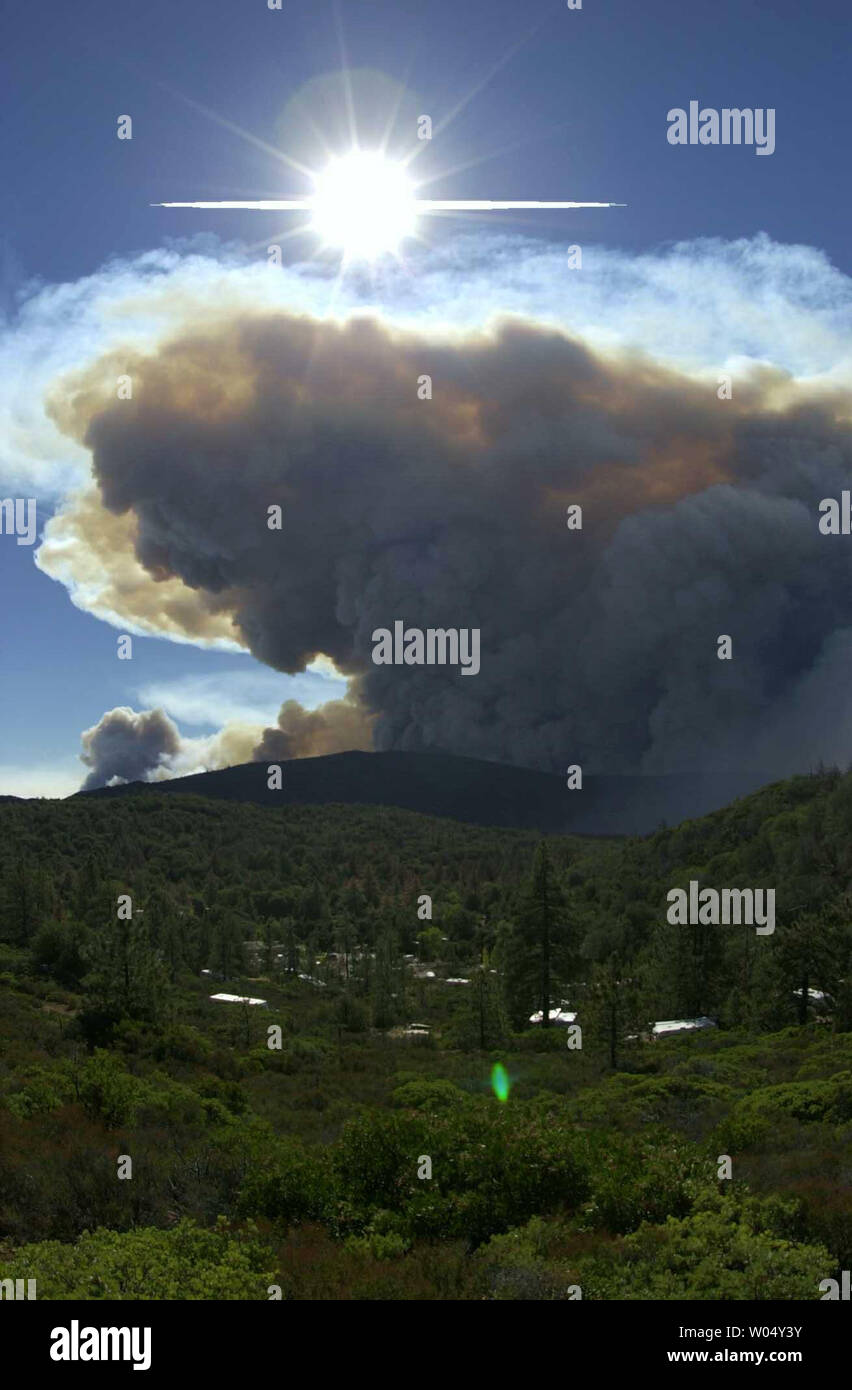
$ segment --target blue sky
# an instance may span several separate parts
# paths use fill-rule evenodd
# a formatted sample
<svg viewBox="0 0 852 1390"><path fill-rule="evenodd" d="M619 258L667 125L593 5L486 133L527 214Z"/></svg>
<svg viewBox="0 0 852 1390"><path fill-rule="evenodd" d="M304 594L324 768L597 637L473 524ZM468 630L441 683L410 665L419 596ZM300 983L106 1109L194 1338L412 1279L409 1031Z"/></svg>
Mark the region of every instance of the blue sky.
<svg viewBox="0 0 852 1390"><path fill-rule="evenodd" d="M169 94L177 91L272 144L286 102L304 82L340 67L337 12L350 66L373 68L410 87L424 110L441 120L507 53L516 50L429 152L436 171L493 152L495 157L440 184L442 197L571 197L628 202L630 215L587 214L539 222L549 234L584 235L629 248L709 234L733 237L763 229L777 239L822 246L836 263L849 269L850 192L843 151L850 122L848 51L852 21L843 0L804 7L793 0L719 0L712 5L683 5L680 0L587 0L581 12L557 4L467 0L463 8L446 0L363 0L338 6L286 3L283 12L268 12L262 0L148 0L86 0L73 6L18 7L6 30L11 69L4 80L7 241L23 272L59 281L88 273L108 257L152 247L177 230L175 221L146 203L177 198L283 196L291 179L268 158ZM775 107L779 140L773 157L760 159L748 150L669 151L665 142L665 112L694 98L709 106ZM136 138L123 146L113 136L115 115L127 111L134 116ZM225 236L246 236L245 218L234 215L216 227Z"/></svg>
<svg viewBox="0 0 852 1390"><path fill-rule="evenodd" d="M304 191L304 181L226 125L276 146L287 127L287 106L305 84L341 69L341 37L349 66L404 85L413 108L440 122L469 98L416 165L430 180L427 197L616 200L626 208L504 217L485 228L557 245L575 243L630 260L704 237L732 243L765 233L774 245L810 247L843 276L851 273L848 161L850 11L840 0L805 7L791 0L684 5L681 0L584 0L582 11L536 1L523 7L505 0L375 0L285 5L271 13L263 0L83 0L72 6L53 1L17 8L5 28L2 289L11 333L21 296L95 276L105 267L207 232L238 248L264 244L282 227L281 215L173 212L148 205L165 199L283 197ZM293 695L311 705L340 693L339 683L309 677L295 684L242 654L139 636L132 664L115 660L116 628L73 605L65 588L34 566L33 549L0 536L0 582L15 601L4 606L3 683L0 698L0 791L65 793L80 781L79 735L113 705L163 705L189 735L209 733L230 716L273 721L280 701ZM672 148L666 141L666 112L696 99L704 106L771 107L776 110L776 150L769 158L749 148ZM460 224L447 220L429 228L436 250L448 257ZM115 140L115 119L126 112L134 118L133 142ZM808 277L808 258L790 258L790 275ZM305 238L287 250L295 260L311 252ZM42 525L57 499L46 494L39 516ZM610 296L617 296L616 271L609 275Z"/></svg>

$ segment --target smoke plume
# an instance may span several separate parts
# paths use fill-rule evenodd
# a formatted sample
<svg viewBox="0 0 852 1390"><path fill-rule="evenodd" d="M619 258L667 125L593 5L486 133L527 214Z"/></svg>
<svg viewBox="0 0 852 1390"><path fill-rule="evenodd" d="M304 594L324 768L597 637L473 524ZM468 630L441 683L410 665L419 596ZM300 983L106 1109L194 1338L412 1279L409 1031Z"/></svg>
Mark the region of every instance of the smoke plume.
<svg viewBox="0 0 852 1390"><path fill-rule="evenodd" d="M659 350L664 318L682 339L704 272L687 279L676 251L669 303L659 292L644 351L629 307L631 334L617 338L614 309L598 335L535 313L462 325L350 306L340 317L260 301L238 269L214 308L197 286L198 273L148 292L164 331L134 336L53 383L49 397L52 426L92 468L47 527L38 563L68 586L79 604L130 630L243 649L280 672L297 673L322 653L351 681L349 698L310 713L285 704L277 728L244 731L253 757L278 758L349 747L440 749L547 769L579 763L591 772L734 770L778 776L852 754L852 727L836 700L852 666L852 541L819 532L819 503L848 487L851 459L849 357L822 302L784 304L781 282L759 284L763 303L731 310L730 400L718 392L720 365L703 344L680 359ZM90 785L100 776L162 775L190 756L162 711L118 710L83 737ZM371 633L399 619L410 627L480 628L481 670L468 680L451 666L375 666ZM740 358L750 309L763 352ZM796 368L771 356L786 321ZM733 661L717 660L718 637L732 638ZM582 506L582 530L566 526L567 508ZM116 379L132 380L132 400L117 399Z"/></svg>

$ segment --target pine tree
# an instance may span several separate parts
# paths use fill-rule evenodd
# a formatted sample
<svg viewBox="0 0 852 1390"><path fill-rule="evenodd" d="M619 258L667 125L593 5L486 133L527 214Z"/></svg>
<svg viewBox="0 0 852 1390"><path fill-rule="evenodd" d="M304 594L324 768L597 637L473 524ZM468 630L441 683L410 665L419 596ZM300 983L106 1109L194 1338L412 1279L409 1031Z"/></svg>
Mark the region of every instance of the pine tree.
<svg viewBox="0 0 852 1390"><path fill-rule="evenodd" d="M288 974L293 975L298 974L298 957L299 945L294 922L292 918L288 918L283 922L285 948L286 970Z"/></svg>
<svg viewBox="0 0 852 1390"><path fill-rule="evenodd" d="M276 968L275 947L276 923L272 918L267 916L263 923L263 958L265 974L271 978Z"/></svg>
<svg viewBox="0 0 852 1390"><path fill-rule="evenodd" d="M395 978L398 972L395 968L397 955L395 939L390 931L384 930L377 940L373 992L373 1018L375 1026L380 1029L390 1028L396 1021L398 1014L397 1004L393 997Z"/></svg>
<svg viewBox="0 0 852 1390"><path fill-rule="evenodd" d="M242 967L242 948L243 942L242 933L231 912L223 911L215 923L213 933L213 947L216 969L223 979L228 979Z"/></svg>
<svg viewBox="0 0 852 1390"><path fill-rule="evenodd" d="M788 924L779 924L774 955L779 973L782 990L795 1000L796 1017L800 1027L808 1023L809 990L816 987L835 994L848 953L847 934L836 915L828 911L804 911Z"/></svg>
<svg viewBox="0 0 852 1390"><path fill-rule="evenodd" d="M51 915L50 909L52 889L43 870L22 859L15 866L8 878L6 885L4 908L5 929L9 939L16 944L28 945L39 929Z"/></svg>
<svg viewBox="0 0 852 1390"><path fill-rule="evenodd" d="M587 985L583 994L581 1020L584 1042L588 1037L605 1048L608 1054L610 1067L614 1070L618 1068L627 1035L638 1034L644 1021L641 1011L639 986L628 965L622 950L616 948L604 959L592 964Z"/></svg>
<svg viewBox="0 0 852 1390"><path fill-rule="evenodd" d="M542 1010L542 1028L551 1026L550 1011L558 986L566 977L575 949L563 894L552 867L547 841L542 841L536 851L530 880L523 895L516 923L509 932L501 931L497 951L504 978L507 1007L514 1026L523 1026L534 1011Z"/></svg>
<svg viewBox="0 0 852 1390"><path fill-rule="evenodd" d="M470 990L466 990L467 1000L459 1020L459 1034L462 1046L485 1051L500 1047L505 1041L508 1029L500 978L491 965L491 957L487 949L483 948L480 963L473 972Z"/></svg>
<svg viewBox="0 0 852 1390"><path fill-rule="evenodd" d="M91 1008L97 1013L114 1022L127 1018L151 1023L161 1017L168 997L169 984L167 972L160 953L151 945L147 929L140 918L134 917L127 921L115 918L86 944L86 954L90 970L83 983Z"/></svg>
<svg viewBox="0 0 852 1390"><path fill-rule="evenodd" d="M717 1012L724 991L725 969L723 950L723 933L726 929L712 923L675 924L667 921L664 907L653 932L646 958L646 965L653 1003L652 1008L658 1018L691 1017ZM691 877L697 878L699 873L690 871Z"/></svg>
<svg viewBox="0 0 852 1390"><path fill-rule="evenodd" d="M90 926L97 928L111 916L114 894L105 872L100 856L90 853L78 873L71 905L74 917Z"/></svg>

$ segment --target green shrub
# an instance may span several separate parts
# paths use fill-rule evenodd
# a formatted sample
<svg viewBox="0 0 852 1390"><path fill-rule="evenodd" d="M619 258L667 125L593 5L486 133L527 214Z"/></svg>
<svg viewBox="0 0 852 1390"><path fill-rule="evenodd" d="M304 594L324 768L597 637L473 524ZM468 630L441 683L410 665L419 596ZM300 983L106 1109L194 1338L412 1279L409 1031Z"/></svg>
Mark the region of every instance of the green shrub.
<svg viewBox="0 0 852 1390"><path fill-rule="evenodd" d="M589 1167L592 1190L590 1201L583 1207L581 1219L585 1227L624 1235L646 1222L657 1224L670 1216L681 1217L688 1214L701 1181L709 1182L707 1160L698 1150L664 1131L639 1137L618 1135L610 1131L590 1137Z"/></svg>
<svg viewBox="0 0 852 1390"><path fill-rule="evenodd" d="M79 1083L79 1096L86 1113L92 1117L100 1119L107 1128L111 1129L133 1124L140 1106L149 1094L148 1088L140 1080L129 1073L114 1055L103 1049L97 1049L92 1057L83 1067Z"/></svg>
<svg viewBox="0 0 852 1390"><path fill-rule="evenodd" d="M211 1042L197 1029L187 1024L175 1024L163 1031L154 1046L154 1055L160 1062L172 1059L190 1064L207 1065L213 1050Z"/></svg>
<svg viewBox="0 0 852 1390"><path fill-rule="evenodd" d="M333 1208L337 1193L326 1150L308 1150L297 1140L274 1140L267 1164L262 1169L252 1166L246 1174L237 1202L238 1214L245 1216L257 1216L288 1225L310 1220L333 1219Z"/></svg>
<svg viewBox="0 0 852 1390"><path fill-rule="evenodd" d="M48 1113L74 1100L75 1092L69 1069L66 1064L52 1067L38 1066L29 1067L19 1079L22 1088L5 1096L5 1103L12 1114L22 1119L27 1119L34 1115Z"/></svg>
<svg viewBox="0 0 852 1390"><path fill-rule="evenodd" d="M466 1093L449 1081L441 1079L418 1078L397 1087L392 1093L391 1102L395 1107L432 1112L463 1104L467 1098Z"/></svg>
<svg viewBox="0 0 852 1390"><path fill-rule="evenodd" d="M670 1128L684 1130L708 1127L737 1099L737 1093L730 1087L705 1077L672 1073L661 1076L646 1076L617 1073L600 1086L581 1092L572 1103L572 1113L583 1122L623 1128L644 1128L650 1125L664 1125Z"/></svg>
<svg viewBox="0 0 852 1390"><path fill-rule="evenodd" d="M8 1262L0 1262L0 1278L36 1278L37 1298L51 1300L235 1300L268 1299L268 1286L275 1282L274 1261L253 1234L231 1233L223 1217L213 1230L205 1230L186 1219L170 1230L143 1228L122 1233L101 1229L81 1235L72 1245L49 1241L21 1247Z"/></svg>
<svg viewBox="0 0 852 1390"><path fill-rule="evenodd" d="M567 1260L553 1257L563 1232L557 1224L534 1217L526 1225L493 1237L476 1252L476 1283L483 1296L496 1300L526 1300L549 1301L576 1297L575 1267Z"/></svg>
<svg viewBox="0 0 852 1390"><path fill-rule="evenodd" d="M769 1138L774 1138L779 1128L793 1120L801 1125L844 1123L852 1119L852 1078L842 1073L830 1080L787 1082L752 1092L737 1103L732 1112L720 1125L717 1131L720 1143L726 1151L744 1150L763 1146Z"/></svg>
<svg viewBox="0 0 852 1390"><path fill-rule="evenodd" d="M727 1202L718 1209L697 1210L682 1219L671 1217L662 1225L645 1225L624 1239L606 1255L597 1255L579 1262L578 1275L584 1298L615 1300L771 1300L819 1299L818 1282L833 1273L835 1263L824 1246L798 1245L765 1232L757 1231Z"/></svg>
<svg viewBox="0 0 852 1390"><path fill-rule="evenodd" d="M435 1113L428 1120L420 1114L366 1115L347 1124L332 1156L340 1187L355 1210L382 1207L397 1214L397 1230L413 1239L465 1239L475 1246L494 1234L526 1221L533 1215L565 1207L576 1208L589 1194L589 1178L576 1131L564 1122L560 1124L520 1104L497 1109L493 1101L473 1101ZM419 1179L416 1172L422 1155L432 1158L432 1178Z"/></svg>
<svg viewBox="0 0 852 1390"><path fill-rule="evenodd" d="M344 1249L349 1253L364 1256L377 1261L398 1258L405 1255L410 1247L410 1243L393 1230L386 1232L375 1229L371 1226L361 1235L350 1235L344 1242Z"/></svg>

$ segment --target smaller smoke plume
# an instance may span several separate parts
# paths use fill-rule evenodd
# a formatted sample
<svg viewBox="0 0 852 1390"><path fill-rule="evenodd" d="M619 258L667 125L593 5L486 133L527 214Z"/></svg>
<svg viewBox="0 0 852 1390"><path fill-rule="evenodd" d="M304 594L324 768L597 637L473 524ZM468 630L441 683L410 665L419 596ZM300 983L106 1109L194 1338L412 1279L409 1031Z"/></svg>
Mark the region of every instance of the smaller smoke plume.
<svg viewBox="0 0 852 1390"><path fill-rule="evenodd" d="M118 707L104 713L99 722L81 735L83 750L80 758L90 770L81 790L136 781L156 781L224 768L251 761L274 762L372 747L372 717L351 698L328 702L309 712L296 701L290 700L282 705L276 726L267 728L231 720L212 736L185 738L168 714L160 708L136 712L128 707Z"/></svg>
<svg viewBox="0 0 852 1390"><path fill-rule="evenodd" d="M174 723L162 709L137 712L126 706L119 706L105 713L96 725L82 733L82 762L91 769L83 785L83 790L137 780L151 780L151 773L178 755L181 749L181 734Z"/></svg>

